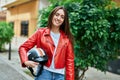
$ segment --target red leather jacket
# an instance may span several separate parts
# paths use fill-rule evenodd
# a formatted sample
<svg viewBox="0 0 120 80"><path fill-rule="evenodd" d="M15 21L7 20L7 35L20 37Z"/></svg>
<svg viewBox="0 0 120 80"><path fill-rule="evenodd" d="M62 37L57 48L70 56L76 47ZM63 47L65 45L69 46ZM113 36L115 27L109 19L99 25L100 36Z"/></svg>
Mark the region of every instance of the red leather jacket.
<svg viewBox="0 0 120 80"><path fill-rule="evenodd" d="M35 46L38 48L41 48L46 51L46 52L48 56L48 61L45 65L48 67L50 66L52 59L55 48L55 46L50 35L50 29L46 28L42 28L38 29L26 42L23 42L25 43L21 45L19 49L19 53L21 61L22 66L25 67L27 67L24 64L24 62L28 60L27 55L28 50L29 50ZM56 52L55 58L54 60L55 68L57 69L64 68L65 66L66 72L66 80L74 80L74 55L72 46L69 40L65 34L63 33L65 32L60 31L60 38Z"/></svg>

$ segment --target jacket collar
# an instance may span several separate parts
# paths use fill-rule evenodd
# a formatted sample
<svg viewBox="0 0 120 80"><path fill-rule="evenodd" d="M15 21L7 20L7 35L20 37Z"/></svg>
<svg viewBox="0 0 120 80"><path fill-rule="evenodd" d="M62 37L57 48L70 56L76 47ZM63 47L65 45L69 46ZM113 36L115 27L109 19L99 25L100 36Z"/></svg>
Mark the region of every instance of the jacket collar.
<svg viewBox="0 0 120 80"><path fill-rule="evenodd" d="M46 27L44 32L46 33L43 35L48 36L50 35L50 29Z"/></svg>
<svg viewBox="0 0 120 80"><path fill-rule="evenodd" d="M45 34L44 35L46 36L50 36L50 30L47 26L45 29ZM60 33L64 38L67 37L65 34L61 29L60 32Z"/></svg>

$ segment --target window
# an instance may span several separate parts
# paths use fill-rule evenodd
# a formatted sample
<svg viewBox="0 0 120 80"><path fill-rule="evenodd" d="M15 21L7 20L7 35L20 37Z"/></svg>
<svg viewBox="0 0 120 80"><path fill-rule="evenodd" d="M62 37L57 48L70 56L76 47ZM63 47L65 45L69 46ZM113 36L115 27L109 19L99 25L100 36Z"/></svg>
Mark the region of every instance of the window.
<svg viewBox="0 0 120 80"><path fill-rule="evenodd" d="M27 21L22 21L21 24L21 36L28 36L28 28L29 22Z"/></svg>

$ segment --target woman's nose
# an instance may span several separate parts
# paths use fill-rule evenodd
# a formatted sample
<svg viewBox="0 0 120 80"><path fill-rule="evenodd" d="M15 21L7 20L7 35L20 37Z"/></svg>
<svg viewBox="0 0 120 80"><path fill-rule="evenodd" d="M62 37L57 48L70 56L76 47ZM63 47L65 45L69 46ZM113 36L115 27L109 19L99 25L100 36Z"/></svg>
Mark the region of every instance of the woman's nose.
<svg viewBox="0 0 120 80"><path fill-rule="evenodd" d="M62 17L58 16L57 19L60 20L61 18Z"/></svg>

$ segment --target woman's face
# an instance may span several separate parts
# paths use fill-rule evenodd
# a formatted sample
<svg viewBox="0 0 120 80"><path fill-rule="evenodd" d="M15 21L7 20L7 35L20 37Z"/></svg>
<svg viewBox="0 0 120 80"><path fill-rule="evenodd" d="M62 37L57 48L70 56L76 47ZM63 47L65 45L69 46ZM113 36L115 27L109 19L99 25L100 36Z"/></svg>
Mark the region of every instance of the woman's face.
<svg viewBox="0 0 120 80"><path fill-rule="evenodd" d="M64 21L65 14L63 10L64 9L59 9L53 16L52 23L54 27L60 27Z"/></svg>

